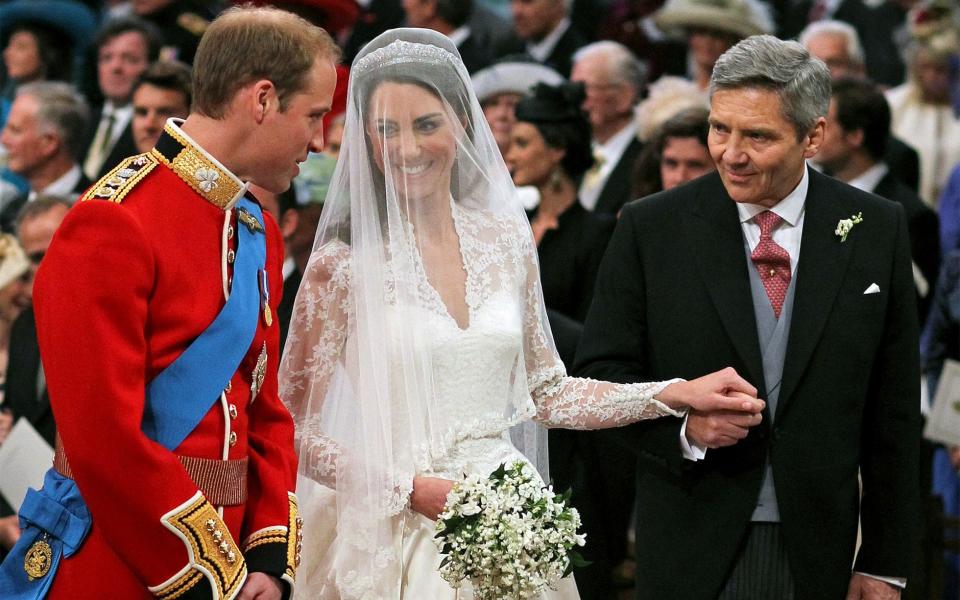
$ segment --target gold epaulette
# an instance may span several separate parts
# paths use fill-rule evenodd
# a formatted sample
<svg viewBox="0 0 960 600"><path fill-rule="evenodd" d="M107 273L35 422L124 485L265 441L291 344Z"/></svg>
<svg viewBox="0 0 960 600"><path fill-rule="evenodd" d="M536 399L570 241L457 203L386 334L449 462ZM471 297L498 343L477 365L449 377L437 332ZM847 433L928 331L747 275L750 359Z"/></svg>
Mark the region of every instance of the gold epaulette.
<svg viewBox="0 0 960 600"><path fill-rule="evenodd" d="M80 200L100 199L120 203L131 190L159 164L156 158L146 153L127 158L103 177L84 194Z"/></svg>

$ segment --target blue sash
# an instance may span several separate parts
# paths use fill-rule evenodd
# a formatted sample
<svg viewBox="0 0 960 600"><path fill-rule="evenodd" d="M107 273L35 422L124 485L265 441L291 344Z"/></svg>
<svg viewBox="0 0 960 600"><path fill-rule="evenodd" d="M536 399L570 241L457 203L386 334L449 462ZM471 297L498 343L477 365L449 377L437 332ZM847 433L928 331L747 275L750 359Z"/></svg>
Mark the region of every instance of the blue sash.
<svg viewBox="0 0 960 600"><path fill-rule="evenodd" d="M266 248L262 212L254 202L242 197L237 206L254 217L259 228L238 218L238 235L232 292L214 322L170 365L147 386L142 428L146 436L173 451L204 417L229 382L252 343L259 319L260 297L258 271L265 268ZM61 558L68 558L78 550L89 531L91 517L75 483L52 468L46 473L42 489L28 491L19 513L21 537L0 567L0 598L7 600L40 600L47 595ZM42 575L31 578L29 572Z"/></svg>

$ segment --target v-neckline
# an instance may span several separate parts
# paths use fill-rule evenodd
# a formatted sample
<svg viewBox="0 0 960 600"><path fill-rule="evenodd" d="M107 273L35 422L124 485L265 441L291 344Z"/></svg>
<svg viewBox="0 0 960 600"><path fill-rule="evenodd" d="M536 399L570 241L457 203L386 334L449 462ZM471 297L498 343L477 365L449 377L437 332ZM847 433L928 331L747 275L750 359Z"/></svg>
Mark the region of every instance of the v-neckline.
<svg viewBox="0 0 960 600"><path fill-rule="evenodd" d="M458 252L464 274L464 304L467 310L466 317L468 322L464 326L455 318L440 293L431 282L427 273L423 258L414 243L412 248L418 270L423 282L437 307L437 311L454 325L460 334L470 330L474 321L474 311L468 299L472 275L466 258L462 230L459 221L459 208L451 196L451 214L455 233L457 237Z"/></svg>

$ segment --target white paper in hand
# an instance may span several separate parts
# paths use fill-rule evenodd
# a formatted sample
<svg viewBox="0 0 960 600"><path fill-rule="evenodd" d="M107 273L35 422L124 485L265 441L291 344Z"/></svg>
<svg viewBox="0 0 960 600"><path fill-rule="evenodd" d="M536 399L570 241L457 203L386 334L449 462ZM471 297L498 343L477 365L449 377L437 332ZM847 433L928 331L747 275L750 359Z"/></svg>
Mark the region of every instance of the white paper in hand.
<svg viewBox="0 0 960 600"><path fill-rule="evenodd" d="M0 492L13 509L18 511L20 506L29 487L41 488L45 472L52 466L54 451L27 419L20 418L13 427L4 443L0 447Z"/></svg>
<svg viewBox="0 0 960 600"><path fill-rule="evenodd" d="M952 360L947 360L944 365L932 406L924 431L924 437L930 440L950 445L960 445L960 362Z"/></svg>

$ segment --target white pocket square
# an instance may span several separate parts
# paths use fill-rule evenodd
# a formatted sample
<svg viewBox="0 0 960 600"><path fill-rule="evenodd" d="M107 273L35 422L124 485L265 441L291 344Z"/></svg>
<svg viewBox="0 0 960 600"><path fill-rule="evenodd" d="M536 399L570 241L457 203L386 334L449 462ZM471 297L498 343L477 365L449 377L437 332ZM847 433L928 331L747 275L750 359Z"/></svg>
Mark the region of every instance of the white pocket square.
<svg viewBox="0 0 960 600"><path fill-rule="evenodd" d="M881 291L879 287L876 283L872 283L863 293L864 295L880 293L880 291Z"/></svg>

